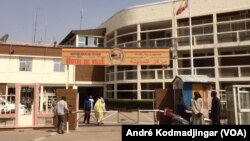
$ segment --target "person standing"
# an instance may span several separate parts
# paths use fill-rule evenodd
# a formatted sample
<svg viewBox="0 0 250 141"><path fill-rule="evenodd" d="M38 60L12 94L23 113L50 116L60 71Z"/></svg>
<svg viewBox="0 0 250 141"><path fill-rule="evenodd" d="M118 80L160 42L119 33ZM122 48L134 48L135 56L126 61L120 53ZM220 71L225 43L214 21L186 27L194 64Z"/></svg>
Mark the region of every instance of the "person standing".
<svg viewBox="0 0 250 141"><path fill-rule="evenodd" d="M194 92L194 98L192 100L192 121L193 125L201 125L204 123L203 119L204 121L203 110L203 102L201 96L199 92Z"/></svg>
<svg viewBox="0 0 250 141"><path fill-rule="evenodd" d="M106 111L105 102L103 98L101 96L96 102L94 106L95 114L97 121L98 125L99 125L103 124L103 120L104 114Z"/></svg>
<svg viewBox="0 0 250 141"><path fill-rule="evenodd" d="M92 96L89 96L89 100L91 103L91 110L93 110L94 106L93 108L94 98L93 100Z"/></svg>
<svg viewBox="0 0 250 141"><path fill-rule="evenodd" d="M89 98L88 98L84 100L84 118L83 123L85 123L87 119L87 123L88 125L90 122L90 118L91 106L91 102Z"/></svg>
<svg viewBox="0 0 250 141"><path fill-rule="evenodd" d="M65 113L69 111L68 108L66 100L66 97L64 96L62 96L60 101L57 102L56 107L57 123L57 131L60 135L60 133L63 134L64 134L64 127L65 129L64 122L64 117Z"/></svg>
<svg viewBox="0 0 250 141"><path fill-rule="evenodd" d="M181 97L178 98L177 110L177 114L181 116L183 118L189 122L190 122L190 117L188 113L188 110L184 102L183 103L183 98Z"/></svg>
<svg viewBox="0 0 250 141"><path fill-rule="evenodd" d="M212 124L215 125L220 125L220 111L221 113L220 107L221 107L219 98L217 97L217 93L216 91L212 91L211 94L212 99L211 110L211 114Z"/></svg>

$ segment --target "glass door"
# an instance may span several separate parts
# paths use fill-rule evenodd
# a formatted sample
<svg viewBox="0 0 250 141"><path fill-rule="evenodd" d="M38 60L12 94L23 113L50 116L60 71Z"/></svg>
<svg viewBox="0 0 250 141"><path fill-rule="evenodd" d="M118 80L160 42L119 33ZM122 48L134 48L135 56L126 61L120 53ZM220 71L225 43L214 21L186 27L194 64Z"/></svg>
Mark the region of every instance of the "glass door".
<svg viewBox="0 0 250 141"><path fill-rule="evenodd" d="M238 111L239 120L239 124L243 125L248 124L249 126L250 122L250 91L248 90L240 90L238 96L238 105L239 113Z"/></svg>
<svg viewBox="0 0 250 141"><path fill-rule="evenodd" d="M33 126L33 119L34 115L33 117L34 111L34 88L32 87L27 86L23 86L21 87L20 100L19 117L20 121L19 119L19 126Z"/></svg>

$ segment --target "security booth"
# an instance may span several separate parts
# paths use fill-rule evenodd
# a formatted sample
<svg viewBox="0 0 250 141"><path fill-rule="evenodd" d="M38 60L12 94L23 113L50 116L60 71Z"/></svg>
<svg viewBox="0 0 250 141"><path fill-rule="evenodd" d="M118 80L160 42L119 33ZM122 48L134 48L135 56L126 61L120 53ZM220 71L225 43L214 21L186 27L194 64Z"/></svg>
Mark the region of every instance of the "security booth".
<svg viewBox="0 0 250 141"><path fill-rule="evenodd" d="M174 101L175 109L174 109L176 112L176 107L178 98L181 97L183 98L183 101L186 106L191 109L192 105L191 101L194 95L195 90L196 91L200 93L203 100L204 115L205 119L209 119L209 110L211 107L211 95L212 85L213 81L208 76L204 75L179 75L175 77L172 83L173 84L174 94Z"/></svg>
<svg viewBox="0 0 250 141"><path fill-rule="evenodd" d="M227 106L227 110L228 124L235 125L249 125L250 123L250 85L234 85L226 87L226 92Z"/></svg>

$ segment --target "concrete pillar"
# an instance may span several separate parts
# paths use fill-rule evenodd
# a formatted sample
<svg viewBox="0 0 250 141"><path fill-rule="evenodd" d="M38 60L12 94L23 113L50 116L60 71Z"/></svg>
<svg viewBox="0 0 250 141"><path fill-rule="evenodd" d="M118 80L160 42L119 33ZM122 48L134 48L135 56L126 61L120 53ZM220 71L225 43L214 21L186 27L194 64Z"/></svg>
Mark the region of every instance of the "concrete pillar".
<svg viewBox="0 0 250 141"><path fill-rule="evenodd" d="M34 103L33 111L34 109L34 113L33 117L34 121L33 125L36 126L38 126L38 120L39 106L39 84L37 83L35 83L34 88L34 101L33 105Z"/></svg>
<svg viewBox="0 0 250 141"><path fill-rule="evenodd" d="M21 89L20 84L15 84L15 109L19 109L20 101L20 87ZM15 127L19 127L18 126L19 117L18 119L19 115L18 117L19 114L19 110L16 110L15 113L15 124L14 122Z"/></svg>
<svg viewBox="0 0 250 141"><path fill-rule="evenodd" d="M139 24L137 24L137 47L141 48L141 25Z"/></svg>
<svg viewBox="0 0 250 141"><path fill-rule="evenodd" d="M141 65L137 65L137 99L140 100L141 100Z"/></svg>
<svg viewBox="0 0 250 141"><path fill-rule="evenodd" d="M214 41L214 65L215 69L214 67L215 75L215 88L218 93L220 89L219 79L220 75L219 77L219 57L218 59L219 54L217 44L218 44L217 31L217 17L215 12L213 15L213 28L214 30L213 35L214 39L213 37Z"/></svg>
<svg viewBox="0 0 250 141"><path fill-rule="evenodd" d="M41 86L40 95L40 105L43 105L44 97L44 86ZM43 111L43 106L40 106L40 112Z"/></svg>

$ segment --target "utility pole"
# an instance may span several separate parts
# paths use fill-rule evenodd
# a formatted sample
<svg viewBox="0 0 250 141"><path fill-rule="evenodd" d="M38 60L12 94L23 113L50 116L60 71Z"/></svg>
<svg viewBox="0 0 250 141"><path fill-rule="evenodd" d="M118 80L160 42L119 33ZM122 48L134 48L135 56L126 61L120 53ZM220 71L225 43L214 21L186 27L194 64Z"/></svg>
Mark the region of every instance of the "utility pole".
<svg viewBox="0 0 250 141"><path fill-rule="evenodd" d="M37 42L36 41L36 37L37 25L38 13L38 9L36 9L35 15L34 24L33 35L34 33L33 38L33 43Z"/></svg>
<svg viewBox="0 0 250 141"><path fill-rule="evenodd" d="M82 29L82 25L83 15L83 10L80 10L80 31Z"/></svg>
<svg viewBox="0 0 250 141"><path fill-rule="evenodd" d="M80 3L80 31L82 29L82 25L83 15L83 10L82 6L83 2L81 0Z"/></svg>

